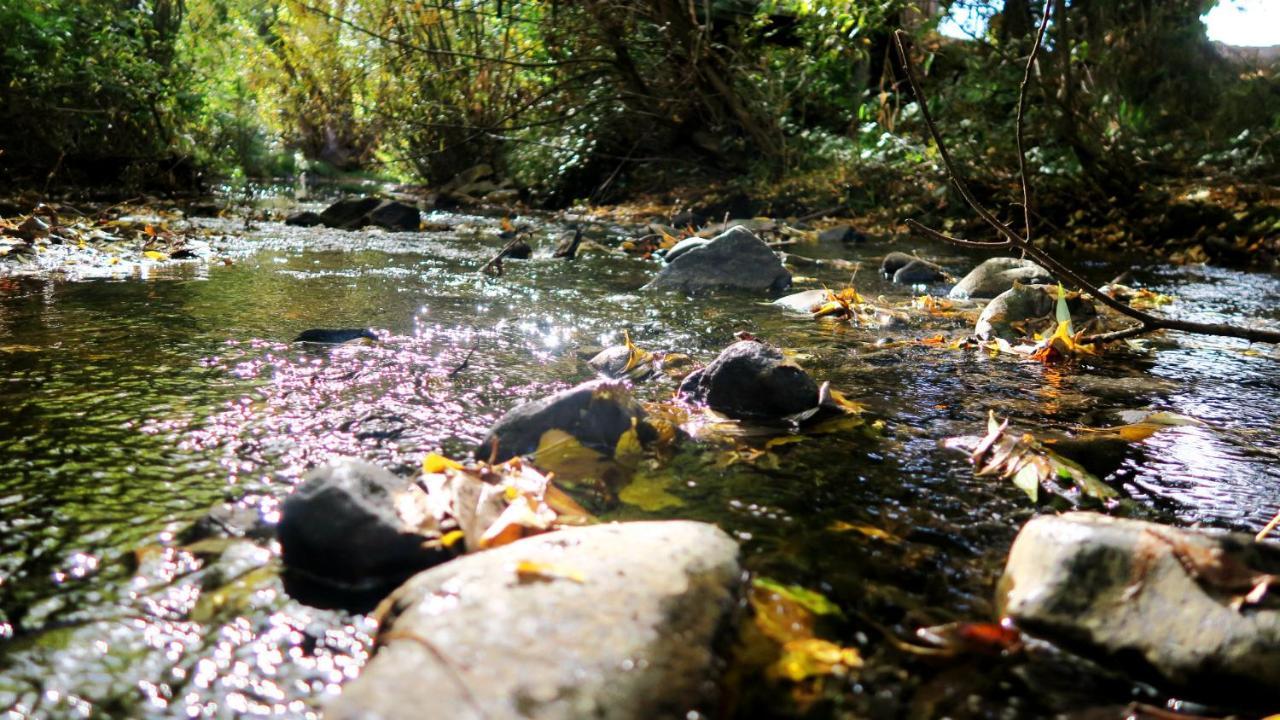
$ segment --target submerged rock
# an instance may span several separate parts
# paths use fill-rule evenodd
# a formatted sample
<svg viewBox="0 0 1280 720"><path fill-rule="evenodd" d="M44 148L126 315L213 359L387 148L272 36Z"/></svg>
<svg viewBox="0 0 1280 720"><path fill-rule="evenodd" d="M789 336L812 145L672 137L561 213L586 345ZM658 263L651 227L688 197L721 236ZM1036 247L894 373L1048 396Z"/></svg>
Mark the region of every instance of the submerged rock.
<svg viewBox="0 0 1280 720"><path fill-rule="evenodd" d="M997 257L986 260L960 280L950 291L949 296L954 299L985 298L993 298L1011 288L1015 282L1029 285L1034 284L1049 284L1054 282L1052 275L1044 268L1030 260L1004 257Z"/></svg>
<svg viewBox="0 0 1280 720"><path fill-rule="evenodd" d="M293 342L339 344L359 339L379 340L378 336L371 330L366 328L353 328L333 329L318 328L305 330L295 337Z"/></svg>
<svg viewBox="0 0 1280 720"><path fill-rule="evenodd" d="M734 227L703 245L678 254L645 288L651 290L675 290L691 293L718 288L776 292L784 290L791 285L791 275L774 252L746 227Z"/></svg>
<svg viewBox="0 0 1280 720"><path fill-rule="evenodd" d="M1280 543L1256 543L1249 535L1204 530L1185 530L1147 522L1112 518L1091 512L1038 517L1025 524L1012 547L1000 585L1002 610L1025 631L1059 641L1065 645L1150 676L1167 685L1188 689L1206 698L1229 696L1239 705L1242 695L1273 700L1280 683L1280 603L1270 596L1276 589L1268 586L1280 572Z"/></svg>
<svg viewBox="0 0 1280 720"><path fill-rule="evenodd" d="M453 553L427 542L436 536L423 530L433 526L425 492L410 480L396 476L381 468L354 459L311 471L300 486L284 502L277 531L286 568L322 582L355 589L398 583L416 572L448 559Z"/></svg>
<svg viewBox="0 0 1280 720"><path fill-rule="evenodd" d="M714 525L684 521L613 524L562 530L455 560L414 577L392 595L380 627L377 654L324 713L333 720L361 718L406 719L442 714L462 720L504 718L641 720L692 717L698 711L712 715L718 702L715 680L720 667L714 643L732 618L742 579L736 543Z"/></svg>
<svg viewBox="0 0 1280 720"><path fill-rule="evenodd" d="M326 209L318 216L322 224L328 227L338 229L353 230L368 226L376 226L392 231L418 231L421 221L421 215L418 208L397 201L380 199L375 197L351 198L340 200Z"/></svg>
<svg viewBox="0 0 1280 720"><path fill-rule="evenodd" d="M703 404L724 415L740 419L777 420L813 409L819 405L818 386L803 369L788 363L778 349L753 340L744 340L731 345L706 367L690 374L681 384L679 394L688 401Z"/></svg>
<svg viewBox="0 0 1280 720"><path fill-rule="evenodd" d="M980 314L975 326L975 334L983 340L998 338L1013 341L1032 336L1033 332L1050 332L1056 328L1055 314L1058 294L1058 285L1024 285L1018 284L991 300ZM1069 293L1067 302L1074 326L1078 328L1089 319L1096 316L1096 309L1093 304L1078 293Z"/></svg>
<svg viewBox="0 0 1280 720"><path fill-rule="evenodd" d="M611 456L620 437L634 426L643 441L648 441L654 432L644 421L645 411L632 397L626 384L615 381L602 380L584 383L544 398L514 407L499 419L474 451L478 459L501 462L516 456L535 452L544 433L550 430L560 430L573 436L585 446Z"/></svg>

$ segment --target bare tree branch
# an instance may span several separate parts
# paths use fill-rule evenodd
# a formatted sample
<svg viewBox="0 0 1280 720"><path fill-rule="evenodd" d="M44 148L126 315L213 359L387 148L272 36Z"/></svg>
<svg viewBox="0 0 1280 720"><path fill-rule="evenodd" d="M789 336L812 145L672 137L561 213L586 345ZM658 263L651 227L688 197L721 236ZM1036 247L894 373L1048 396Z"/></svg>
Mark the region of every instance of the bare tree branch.
<svg viewBox="0 0 1280 720"><path fill-rule="evenodd" d="M1016 132L1019 139L1020 171L1028 238L1020 237L1012 228L1001 222L973 196L963 178L959 175L938 129L928 109L928 102L916 78L913 64L905 46L906 33L900 29L894 32L894 43L905 74L930 135L938 148L949 178L969 206L993 229L1006 239L1000 241L980 242L963 240L934 231L913 220L906 221L911 228L931 238L959 246L986 249L1016 248L1041 263L1056 276L1073 284L1108 307L1137 321L1137 326L1084 338L1085 342L1103 343L1135 336L1158 330L1175 330L1199 334L1240 338L1253 342L1280 343L1280 330L1244 327L1227 324L1199 323L1155 316L1132 307L1112 297L1085 279L1072 269L1029 242L1030 225L1028 212L1029 184L1021 143L1028 78L1042 42L1052 6L1052 0L1046 0L1041 27L1028 60L1019 99Z"/></svg>

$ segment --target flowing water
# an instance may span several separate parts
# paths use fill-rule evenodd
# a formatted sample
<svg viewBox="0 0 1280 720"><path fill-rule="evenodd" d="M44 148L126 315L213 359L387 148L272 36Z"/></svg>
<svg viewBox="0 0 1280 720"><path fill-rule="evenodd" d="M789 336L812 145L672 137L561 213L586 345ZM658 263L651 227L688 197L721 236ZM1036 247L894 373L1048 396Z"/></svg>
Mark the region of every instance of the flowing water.
<svg viewBox="0 0 1280 720"><path fill-rule="evenodd" d="M249 232L212 220L229 263L174 263L141 273L92 280L0 277L0 703L14 717L310 716L367 661L374 625L365 614L313 607L291 598L274 578L251 584L244 573L275 564L269 542L239 543L219 555L183 545L186 527L226 501L268 522L305 470L340 456L357 456L408 474L429 450L462 456L504 410L591 377L584 359L628 333L645 348L682 350L706 362L741 329L800 352L806 369L863 404L884 426L882 438L836 433L777 448L774 463L722 465L719 449L691 444L675 458L670 491L681 503L652 513L624 505L597 508L605 518L678 517L713 521L742 541L746 565L757 573L820 591L846 611L831 631L870 659L858 677L831 681L809 712L816 715L1008 717L1051 713L1068 703L1123 703L1131 687L1074 689L1068 672L1055 683L998 660L939 667L897 654L876 628L907 638L920 626L992 617L994 585L1008 545L1034 508L1012 484L974 476L965 458L938 447L945 436L982 433L989 408L1024 428L1053 432L1122 422L1124 411L1171 410L1205 423L1169 429L1128 450L1107 480L1133 498L1125 513L1257 532L1280 504L1280 371L1272 348L1223 339L1180 336L1149 358L1105 358L1066 368L909 342L939 332L936 327L886 332L795 316L737 294L690 298L638 292L656 266L633 258L589 254L571 262L547 258L509 262L501 279L475 272L501 244L493 218L440 216L460 228L450 233L350 233L267 224ZM1179 299L1170 312L1200 320L1280 322L1280 277L1208 268L1181 268L1138 261L1137 280ZM377 345L302 347L287 341L306 327L368 327L383 336ZM814 247L804 253L867 259L870 266L896 245L876 241L856 248ZM855 280L860 293L905 300L908 294L863 271ZM978 260L923 246L958 275ZM785 689L770 689L761 700L776 713L796 709ZM636 388L645 400L666 397L673 387L659 383ZM837 288L847 273L804 270ZM1096 262L1086 272L1104 280L1120 267ZM602 224L588 232L606 240L625 231ZM848 528L882 529L890 540ZM738 716L762 712L744 702Z"/></svg>

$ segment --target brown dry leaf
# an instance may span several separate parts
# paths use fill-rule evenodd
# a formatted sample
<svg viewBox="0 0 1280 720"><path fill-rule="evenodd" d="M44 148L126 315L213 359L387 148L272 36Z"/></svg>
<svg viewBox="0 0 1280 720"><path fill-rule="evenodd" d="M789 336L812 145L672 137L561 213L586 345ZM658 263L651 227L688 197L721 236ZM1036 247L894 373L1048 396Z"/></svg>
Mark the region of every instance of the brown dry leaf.
<svg viewBox="0 0 1280 720"><path fill-rule="evenodd" d="M992 410L989 415L987 436L981 437L957 437L945 439L943 447L967 453L975 468L975 475L998 475L1010 480L1036 503L1041 487L1074 503L1078 502L1072 490L1100 500L1115 498L1118 493L1076 463L1055 453L1028 432L1018 436L1008 430L1008 421L998 422Z"/></svg>

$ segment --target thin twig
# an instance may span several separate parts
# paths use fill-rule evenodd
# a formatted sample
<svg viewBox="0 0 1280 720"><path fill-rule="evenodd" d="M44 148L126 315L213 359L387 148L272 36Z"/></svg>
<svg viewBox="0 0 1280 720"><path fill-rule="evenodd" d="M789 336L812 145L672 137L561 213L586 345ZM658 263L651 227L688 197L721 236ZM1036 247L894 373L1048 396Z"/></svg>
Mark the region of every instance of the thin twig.
<svg viewBox="0 0 1280 720"><path fill-rule="evenodd" d="M1052 0L1046 0L1041 22L1036 39L1026 65L1022 82L1020 86L1019 101L1016 120L1016 140L1019 164L1019 173L1023 198L1024 224L1024 239L1030 243L1032 230L1031 221L1031 212L1030 189L1026 167L1026 157L1024 145L1024 119L1026 107L1027 91L1035 61L1041 47L1050 19L1050 11Z"/></svg>
<svg viewBox="0 0 1280 720"><path fill-rule="evenodd" d="M517 233L517 236L504 245L504 247L483 266L481 267L479 272L483 273L487 273L491 268L496 270L496 275L502 276L502 268L501 261L518 243L523 241L523 236Z"/></svg>
<svg viewBox="0 0 1280 720"><path fill-rule="evenodd" d="M1279 511L1255 537L1255 542L1262 542L1270 532L1280 525L1280 512Z"/></svg>
<svg viewBox="0 0 1280 720"><path fill-rule="evenodd" d="M1132 337L1161 329L1244 339L1248 341L1280 344L1280 330L1244 327L1226 324L1200 323L1154 316L1130 306L1110 296L1046 252L1033 245L999 220L973 196L963 178L959 174L928 108L928 102L916 78L913 64L905 46L906 32L897 29L894 35L895 46L906 77L929 133L938 149L949 178L969 206L993 229L1003 236L1003 240L987 242L970 241L952 237L928 228L915 220L907 220L907 226L934 239L964 247L987 249L1016 248L1043 265L1056 276L1068 281L1113 310L1137 321L1138 325L1116 331L1085 337L1082 342L1101 343ZM1038 52L1043 36L1041 31L1028 61L1028 71ZM1020 91L1019 108L1024 106L1027 87L1025 82ZM1025 188L1030 183L1023 165L1021 181ZM1016 122L1021 126L1024 117L1020 111ZM1050 7L1047 1L1045 10L1046 22Z"/></svg>
<svg viewBox="0 0 1280 720"><path fill-rule="evenodd" d="M461 363L447 373L447 377L451 378L457 375L468 366L469 362L479 346L479 340L477 340L468 351Z"/></svg>

